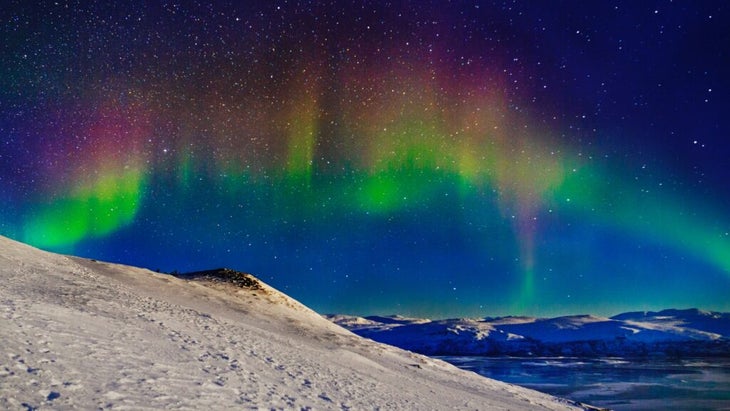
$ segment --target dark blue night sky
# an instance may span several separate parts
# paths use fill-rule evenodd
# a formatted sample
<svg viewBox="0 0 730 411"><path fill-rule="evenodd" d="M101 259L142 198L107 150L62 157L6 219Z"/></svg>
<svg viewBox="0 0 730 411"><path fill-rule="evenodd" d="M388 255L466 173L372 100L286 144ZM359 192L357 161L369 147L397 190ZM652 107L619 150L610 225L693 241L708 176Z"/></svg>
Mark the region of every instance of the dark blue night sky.
<svg viewBox="0 0 730 411"><path fill-rule="evenodd" d="M319 311L359 314L401 314L439 317L514 314L551 315L584 312L600 314L672 307L730 310L730 141L730 23L726 1L483 2L475 1L360 2L356 1L186 2L145 5L122 2L9 2L0 13L0 234L46 249L166 271L186 271L226 266L254 274Z"/></svg>

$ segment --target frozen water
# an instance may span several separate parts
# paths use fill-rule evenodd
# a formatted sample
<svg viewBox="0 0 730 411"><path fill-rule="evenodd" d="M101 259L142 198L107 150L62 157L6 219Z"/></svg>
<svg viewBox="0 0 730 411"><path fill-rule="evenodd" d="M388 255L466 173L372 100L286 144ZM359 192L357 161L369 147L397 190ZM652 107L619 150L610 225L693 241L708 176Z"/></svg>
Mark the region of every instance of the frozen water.
<svg viewBox="0 0 730 411"><path fill-rule="evenodd" d="M503 357L492 358L465 357L440 357L464 369L471 370L484 376L516 384L574 400L616 410L655 410L659 409L686 410L730 410L730 358L668 360L664 359L631 360L620 358L581 359L571 358L525 358Z"/></svg>

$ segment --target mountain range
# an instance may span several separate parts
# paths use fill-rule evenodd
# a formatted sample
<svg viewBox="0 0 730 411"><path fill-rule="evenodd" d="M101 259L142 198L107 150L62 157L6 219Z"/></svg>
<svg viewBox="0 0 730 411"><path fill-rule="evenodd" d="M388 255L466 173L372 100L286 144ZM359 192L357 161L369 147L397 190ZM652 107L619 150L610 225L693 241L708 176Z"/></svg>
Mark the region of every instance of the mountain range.
<svg viewBox="0 0 730 411"><path fill-rule="evenodd" d="M512 316L492 318L434 320L396 316L376 316L362 317L342 315L328 315L329 319L361 336L427 355L538 356L616 356L624 357L671 356L725 357L730 356L730 314L696 309L670 309L657 312L628 312L608 318L589 315L579 315L551 318L517 317Z"/></svg>

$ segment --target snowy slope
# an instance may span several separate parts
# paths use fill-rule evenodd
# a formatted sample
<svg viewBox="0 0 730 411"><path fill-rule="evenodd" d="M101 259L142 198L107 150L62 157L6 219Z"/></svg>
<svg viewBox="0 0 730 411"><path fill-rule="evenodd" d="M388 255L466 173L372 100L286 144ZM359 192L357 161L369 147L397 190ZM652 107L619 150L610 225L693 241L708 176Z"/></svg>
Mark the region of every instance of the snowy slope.
<svg viewBox="0 0 730 411"><path fill-rule="evenodd" d="M382 342L429 355L513 355L558 356L565 355L582 356L652 356L657 355L730 356L730 314L691 310L667 310L659 312L646 312L628 313L609 318L584 315L549 318L511 317L476 319L431 320L397 317L393 320L388 317L356 317L341 315L327 317L360 335Z"/></svg>
<svg viewBox="0 0 730 411"><path fill-rule="evenodd" d="M0 237L0 409L202 409L240 409L264 407L268 409L512 409L577 409L574 405L547 395L481 377L436 360L363 339L330 322L299 303L258 281L243 287L206 278L182 279L141 269L52 254Z"/></svg>
<svg viewBox="0 0 730 411"><path fill-rule="evenodd" d="M612 319L629 323L649 324L656 329L674 329L695 330L710 334L730 338L730 313L723 313L691 309L683 310L670 309L657 312L632 312L622 314L612 317Z"/></svg>

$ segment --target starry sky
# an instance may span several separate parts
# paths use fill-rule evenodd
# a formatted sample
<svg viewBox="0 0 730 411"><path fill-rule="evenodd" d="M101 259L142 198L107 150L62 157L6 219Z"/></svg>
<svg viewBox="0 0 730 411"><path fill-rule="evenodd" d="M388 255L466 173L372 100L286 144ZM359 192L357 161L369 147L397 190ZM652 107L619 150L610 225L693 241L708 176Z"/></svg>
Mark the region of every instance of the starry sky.
<svg viewBox="0 0 730 411"><path fill-rule="evenodd" d="M730 11L726 1L463 1L69 2L32 2L9 0L0 12L0 233L44 249L161 270L182 272L225 266L249 272L323 313L398 314L438 317L517 314L554 315L573 313L615 314L621 311L684 307L730 311L730 79Z"/></svg>

